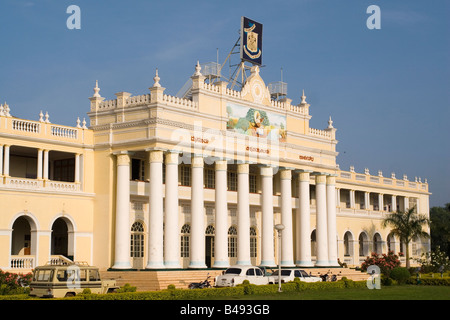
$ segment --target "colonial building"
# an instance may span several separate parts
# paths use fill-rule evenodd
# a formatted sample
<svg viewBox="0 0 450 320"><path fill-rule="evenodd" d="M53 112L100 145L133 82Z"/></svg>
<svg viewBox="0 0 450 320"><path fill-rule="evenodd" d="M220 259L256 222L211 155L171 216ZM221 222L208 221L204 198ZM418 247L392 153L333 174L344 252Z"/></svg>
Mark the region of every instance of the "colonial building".
<svg viewBox="0 0 450 320"><path fill-rule="evenodd" d="M18 119L6 103L0 107L0 268L19 271L32 268L53 259L81 260L105 269L223 268L235 264L274 266L278 263L278 241L276 225L284 225L281 237L281 265L286 266L337 266L339 261L358 266L370 252L404 251L404 245L381 226L381 219L392 212L416 206L418 213L429 214L429 194L427 182L393 174L347 171L341 170L336 162L336 130L330 117L324 129L310 128L310 107L304 94L298 104L286 97L276 98L261 77L257 66L252 66L251 73L240 90L232 90L225 81L212 82L197 63L187 94L182 98L165 94L157 73L149 92L136 96L120 91L112 101L102 98L97 84L90 99L89 128L78 120L75 128L52 124L42 112L38 121ZM429 249L428 240L417 239L411 244L413 256Z"/></svg>

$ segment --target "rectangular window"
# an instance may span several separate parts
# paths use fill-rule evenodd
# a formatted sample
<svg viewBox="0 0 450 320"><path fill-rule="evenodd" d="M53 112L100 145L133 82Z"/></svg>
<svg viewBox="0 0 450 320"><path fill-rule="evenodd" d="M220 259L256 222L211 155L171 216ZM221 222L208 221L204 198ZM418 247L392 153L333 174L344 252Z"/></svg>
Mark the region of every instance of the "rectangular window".
<svg viewBox="0 0 450 320"><path fill-rule="evenodd" d="M228 171L227 174L227 183L228 191L237 191L237 174L236 172Z"/></svg>
<svg viewBox="0 0 450 320"><path fill-rule="evenodd" d="M54 167L53 180L57 181L74 182L75 180L75 161L74 157L69 159L55 160L54 163Z"/></svg>
<svg viewBox="0 0 450 320"><path fill-rule="evenodd" d="M209 168L205 168L204 173L204 180L205 188L215 189L215 173L214 169Z"/></svg>
<svg viewBox="0 0 450 320"><path fill-rule="evenodd" d="M181 238L181 245L180 249L181 257L184 258L190 257L189 256L189 243L190 239L189 235L182 235Z"/></svg>
<svg viewBox="0 0 450 320"><path fill-rule="evenodd" d="M180 165L180 177L181 181L180 181L182 186L191 186L191 167L187 165Z"/></svg>
<svg viewBox="0 0 450 320"><path fill-rule="evenodd" d="M256 176L256 174L249 174L249 192L252 193L257 193Z"/></svg>

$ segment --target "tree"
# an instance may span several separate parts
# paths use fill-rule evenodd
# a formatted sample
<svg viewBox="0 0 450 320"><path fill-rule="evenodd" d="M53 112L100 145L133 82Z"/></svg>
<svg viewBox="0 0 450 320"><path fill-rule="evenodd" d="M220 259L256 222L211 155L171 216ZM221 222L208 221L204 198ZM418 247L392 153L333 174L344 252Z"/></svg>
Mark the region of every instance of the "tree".
<svg viewBox="0 0 450 320"><path fill-rule="evenodd" d="M431 222L430 226L431 240L432 245L431 249L435 251L438 246L449 258L450 256L450 203L446 203L445 207L432 207L430 211L430 218Z"/></svg>
<svg viewBox="0 0 450 320"><path fill-rule="evenodd" d="M431 237L427 232L422 229L424 226L428 226L430 223L429 219L424 215L416 213L416 207L412 207L406 211L398 211L393 213L386 216L382 222L383 228L390 227L392 228L391 232L395 235L399 237L401 241L405 243L406 247L406 267L409 268L410 266L410 262L409 243L416 237L427 238Z"/></svg>

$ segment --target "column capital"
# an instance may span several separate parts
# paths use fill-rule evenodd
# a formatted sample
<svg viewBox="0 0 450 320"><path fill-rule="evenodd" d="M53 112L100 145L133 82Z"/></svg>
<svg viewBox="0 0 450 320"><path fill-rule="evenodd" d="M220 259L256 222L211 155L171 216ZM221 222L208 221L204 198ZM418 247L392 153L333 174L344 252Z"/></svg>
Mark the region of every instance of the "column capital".
<svg viewBox="0 0 450 320"><path fill-rule="evenodd" d="M327 178L326 175L322 174L318 175L316 175L315 178L316 184L325 184L327 179L325 178Z"/></svg>
<svg viewBox="0 0 450 320"><path fill-rule="evenodd" d="M237 170L238 174L248 174L249 172L249 164L247 163L238 163L237 166Z"/></svg>
<svg viewBox="0 0 450 320"><path fill-rule="evenodd" d="M292 178L292 171L291 169L283 168L281 169L280 170L280 178L283 180L291 180Z"/></svg>
<svg viewBox="0 0 450 320"><path fill-rule="evenodd" d="M335 185L336 181L336 177L333 175L329 175L326 177L326 181L327 185Z"/></svg>
<svg viewBox="0 0 450 320"><path fill-rule="evenodd" d="M164 160L164 151L162 150L152 150L150 151L149 152L149 159L150 163L154 163L152 162L158 163L162 163Z"/></svg>
<svg viewBox="0 0 450 320"><path fill-rule="evenodd" d="M204 162L203 155L197 154L192 154L191 161L191 166L195 168L195 167L202 168L204 167Z"/></svg>
<svg viewBox="0 0 450 320"><path fill-rule="evenodd" d="M310 180L310 172L305 171L302 171L298 172L299 181L304 181L309 182Z"/></svg>
<svg viewBox="0 0 450 320"><path fill-rule="evenodd" d="M179 152L173 151L169 151L165 153L165 156L166 164L174 164L178 165L179 161Z"/></svg>
<svg viewBox="0 0 450 320"><path fill-rule="evenodd" d="M118 153L120 154L116 154L117 158L117 166L128 165L130 165L130 157L128 153Z"/></svg>
<svg viewBox="0 0 450 320"><path fill-rule="evenodd" d="M268 165L259 165L260 169L260 172L261 176L273 176L273 167Z"/></svg>
<svg viewBox="0 0 450 320"><path fill-rule="evenodd" d="M223 159L217 159L215 162L215 170L218 171L227 171L227 160Z"/></svg>

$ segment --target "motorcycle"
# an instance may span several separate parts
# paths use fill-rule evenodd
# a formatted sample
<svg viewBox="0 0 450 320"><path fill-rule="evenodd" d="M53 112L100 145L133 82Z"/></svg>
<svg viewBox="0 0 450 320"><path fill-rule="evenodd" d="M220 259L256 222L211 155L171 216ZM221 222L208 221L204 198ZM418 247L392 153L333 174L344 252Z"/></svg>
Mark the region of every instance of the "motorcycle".
<svg viewBox="0 0 450 320"><path fill-rule="evenodd" d="M197 289L210 288L212 287L210 282L209 279L211 276L210 277L208 272L207 278L203 281L202 282L198 282L190 283L188 287L190 289Z"/></svg>

